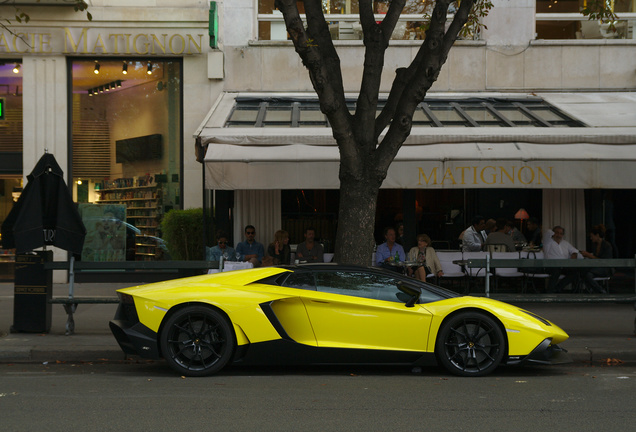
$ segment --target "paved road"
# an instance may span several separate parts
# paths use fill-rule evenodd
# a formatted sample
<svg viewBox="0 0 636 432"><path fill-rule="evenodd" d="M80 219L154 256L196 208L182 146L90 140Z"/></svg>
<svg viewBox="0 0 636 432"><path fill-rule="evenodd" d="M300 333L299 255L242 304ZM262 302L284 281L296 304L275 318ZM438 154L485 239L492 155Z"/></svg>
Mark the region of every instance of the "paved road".
<svg viewBox="0 0 636 432"><path fill-rule="evenodd" d="M505 368L486 378L459 378L447 375L437 368L426 368L420 373L414 373L408 368L335 367L231 369L221 375L203 378L180 378L159 363L110 363L104 364L0 364L0 401L3 431L55 431L84 430L107 431L137 430L154 431L214 430L227 431L488 431L632 431L636 420L633 398L636 387L636 364L603 367L577 366Z"/></svg>

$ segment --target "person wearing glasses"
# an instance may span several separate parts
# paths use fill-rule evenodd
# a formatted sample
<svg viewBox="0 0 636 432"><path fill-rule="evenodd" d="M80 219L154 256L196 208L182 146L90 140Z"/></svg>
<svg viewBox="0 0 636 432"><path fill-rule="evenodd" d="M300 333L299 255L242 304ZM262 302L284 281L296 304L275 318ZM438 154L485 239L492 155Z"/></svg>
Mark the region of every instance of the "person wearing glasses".
<svg viewBox="0 0 636 432"><path fill-rule="evenodd" d="M209 261L220 261L222 256L224 261L236 261L236 253L234 249L229 246L228 239L228 235L223 231L218 231L216 236L217 240L217 245L215 246L206 248L206 259Z"/></svg>
<svg viewBox="0 0 636 432"><path fill-rule="evenodd" d="M252 225L247 225L244 230L246 238L246 240L237 244L236 252L239 256L239 261L250 262L252 263L254 267L259 267L265 254L264 247L261 243L255 241L255 227Z"/></svg>

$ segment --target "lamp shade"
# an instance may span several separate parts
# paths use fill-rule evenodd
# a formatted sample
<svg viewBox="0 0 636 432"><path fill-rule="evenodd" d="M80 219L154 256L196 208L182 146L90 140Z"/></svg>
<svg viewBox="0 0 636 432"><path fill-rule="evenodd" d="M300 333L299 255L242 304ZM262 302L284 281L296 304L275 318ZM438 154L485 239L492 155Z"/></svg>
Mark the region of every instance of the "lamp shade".
<svg viewBox="0 0 636 432"><path fill-rule="evenodd" d="M527 211L525 209L521 208L516 213L514 217L516 218L514 219L519 219L524 220L529 219L529 215Z"/></svg>

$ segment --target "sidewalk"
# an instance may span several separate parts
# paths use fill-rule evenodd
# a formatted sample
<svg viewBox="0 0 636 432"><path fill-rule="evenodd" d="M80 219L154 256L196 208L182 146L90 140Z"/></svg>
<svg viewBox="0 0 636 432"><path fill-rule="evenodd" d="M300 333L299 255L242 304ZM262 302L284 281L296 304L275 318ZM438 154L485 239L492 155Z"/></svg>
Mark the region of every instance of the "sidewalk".
<svg viewBox="0 0 636 432"><path fill-rule="evenodd" d="M0 363L31 362L91 362L124 360L125 356L109 330L108 323L114 316L117 304L81 304L74 315L75 321L75 335L65 336L66 315L62 305L52 305L52 329L48 334L8 333L13 321L13 283L0 283ZM571 336L563 345L575 362L600 363L612 358L624 362L636 362L636 336L634 332L636 313L633 304L559 304L526 303L517 305L536 313L560 326ZM114 296L116 289L132 285L116 284L75 284L76 296ZM68 296L68 284L55 284L53 296Z"/></svg>

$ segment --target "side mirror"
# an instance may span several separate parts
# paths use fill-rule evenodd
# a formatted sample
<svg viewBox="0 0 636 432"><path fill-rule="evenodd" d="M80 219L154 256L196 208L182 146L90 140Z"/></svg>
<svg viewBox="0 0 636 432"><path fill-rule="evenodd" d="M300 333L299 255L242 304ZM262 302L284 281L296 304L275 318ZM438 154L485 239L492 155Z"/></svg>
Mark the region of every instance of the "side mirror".
<svg viewBox="0 0 636 432"><path fill-rule="evenodd" d="M420 297L421 293L421 289L418 287L406 284L400 281L397 286L400 291L410 297L405 303L405 307L412 307L416 304Z"/></svg>

